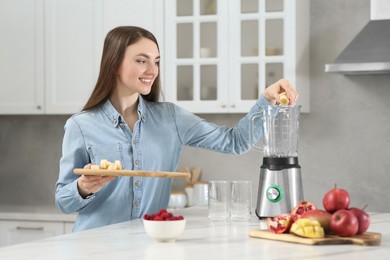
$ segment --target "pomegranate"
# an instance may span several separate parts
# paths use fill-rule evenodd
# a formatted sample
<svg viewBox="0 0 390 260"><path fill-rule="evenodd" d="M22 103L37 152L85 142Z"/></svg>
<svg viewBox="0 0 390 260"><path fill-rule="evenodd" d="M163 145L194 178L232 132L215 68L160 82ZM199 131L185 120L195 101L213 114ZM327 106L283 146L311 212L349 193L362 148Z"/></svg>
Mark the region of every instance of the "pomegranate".
<svg viewBox="0 0 390 260"><path fill-rule="evenodd" d="M311 202L303 200L304 201L299 202L291 211L291 215L292 215L294 221L295 221L301 217L305 212L317 209L317 207Z"/></svg>
<svg viewBox="0 0 390 260"><path fill-rule="evenodd" d="M289 213L285 213L271 218L267 218L267 225L269 230L276 234L288 233L293 222L294 222L291 214Z"/></svg>

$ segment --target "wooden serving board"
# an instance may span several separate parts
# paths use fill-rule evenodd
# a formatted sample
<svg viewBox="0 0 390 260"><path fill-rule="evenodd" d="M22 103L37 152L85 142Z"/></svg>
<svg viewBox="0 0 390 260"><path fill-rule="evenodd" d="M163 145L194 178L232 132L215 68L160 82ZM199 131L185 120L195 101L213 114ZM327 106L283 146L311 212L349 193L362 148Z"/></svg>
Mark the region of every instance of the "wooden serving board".
<svg viewBox="0 0 390 260"><path fill-rule="evenodd" d="M73 170L74 173L80 175L89 175L110 176L129 176L150 177L171 178L190 178L191 174L187 172L169 172L153 171L149 171L127 170L99 170L85 169L77 168Z"/></svg>
<svg viewBox="0 0 390 260"><path fill-rule="evenodd" d="M373 246L380 245L381 241L381 234L373 232L366 232L360 235L356 235L352 237L342 237L335 235L328 235L324 238L305 238L301 237L291 234L276 234L268 230L254 230L249 233L250 237L267 239L287 242L303 244L310 245L328 245L351 244L369 246Z"/></svg>

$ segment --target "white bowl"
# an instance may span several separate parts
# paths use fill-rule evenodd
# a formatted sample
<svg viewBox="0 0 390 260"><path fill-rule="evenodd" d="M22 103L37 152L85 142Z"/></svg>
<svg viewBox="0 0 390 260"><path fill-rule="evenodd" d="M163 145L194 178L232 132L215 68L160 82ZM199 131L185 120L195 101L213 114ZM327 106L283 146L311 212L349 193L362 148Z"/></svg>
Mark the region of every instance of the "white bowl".
<svg viewBox="0 0 390 260"><path fill-rule="evenodd" d="M160 242L172 242L176 240L183 232L185 227L186 221L186 219L180 220L165 221L161 221L147 220L143 219L144 227L148 235L152 238Z"/></svg>

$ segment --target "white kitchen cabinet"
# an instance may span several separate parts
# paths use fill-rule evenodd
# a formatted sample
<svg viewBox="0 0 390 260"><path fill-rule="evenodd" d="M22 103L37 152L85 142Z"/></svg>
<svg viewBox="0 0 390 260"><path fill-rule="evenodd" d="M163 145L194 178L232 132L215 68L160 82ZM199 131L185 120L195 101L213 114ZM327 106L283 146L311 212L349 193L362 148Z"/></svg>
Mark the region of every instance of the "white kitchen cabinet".
<svg viewBox="0 0 390 260"><path fill-rule="evenodd" d="M270 84L281 78L289 79L299 92L300 96L299 101L303 112L309 112L309 8L309 0L292 1L282 0L248 0L234 1L212 0L165 0L165 79L167 101L171 101L196 113L244 113L248 111L263 90Z"/></svg>
<svg viewBox="0 0 390 260"><path fill-rule="evenodd" d="M0 51L1 55L0 64L1 73L0 82L0 114L71 114L80 110L86 102L96 82L99 70L101 54L105 35L112 28L121 25L132 25L141 26L154 32L157 37L162 37L162 1L154 0L139 1L117 0L69 0L65 1L57 0L46 1L42 0L1 0L0 17L0 33L7 36L7 41L0 41Z"/></svg>
<svg viewBox="0 0 390 260"><path fill-rule="evenodd" d="M44 4L43 0L0 0L0 32L2 36L0 43L0 114L40 114L44 113L44 63L43 59L44 55L44 29L43 8Z"/></svg>
<svg viewBox="0 0 390 260"><path fill-rule="evenodd" d="M65 222L56 222L34 221L24 221L0 220L0 246L4 246L9 245L26 242L49 237L59 235L65 234Z"/></svg>

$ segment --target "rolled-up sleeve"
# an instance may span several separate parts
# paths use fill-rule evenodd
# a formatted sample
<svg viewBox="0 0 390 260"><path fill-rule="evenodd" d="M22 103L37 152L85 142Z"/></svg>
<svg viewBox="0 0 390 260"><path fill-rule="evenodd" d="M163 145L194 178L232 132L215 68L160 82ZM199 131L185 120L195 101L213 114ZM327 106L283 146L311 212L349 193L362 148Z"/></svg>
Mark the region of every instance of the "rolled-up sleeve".
<svg viewBox="0 0 390 260"><path fill-rule="evenodd" d="M66 214L76 212L80 210L87 205L93 200L94 196L92 196L86 199L82 198L78 192L77 183L78 176L73 173L73 168L81 168L90 162L89 156L86 147L82 133L76 121L72 118L67 120L65 127L65 132L62 147L62 156L60 162L60 171L58 180L56 184L56 188L55 201L56 207Z"/></svg>
<svg viewBox="0 0 390 260"><path fill-rule="evenodd" d="M174 119L177 129L179 137L183 145L188 145L194 147L198 147L215 151L232 154L240 154L244 153L250 149L249 137L250 135L250 125L252 121L252 116L262 110L260 109L270 103L263 97L260 97L248 113L239 121L237 125L232 128L225 126L221 126L208 122L197 116L177 106L172 105Z"/></svg>

